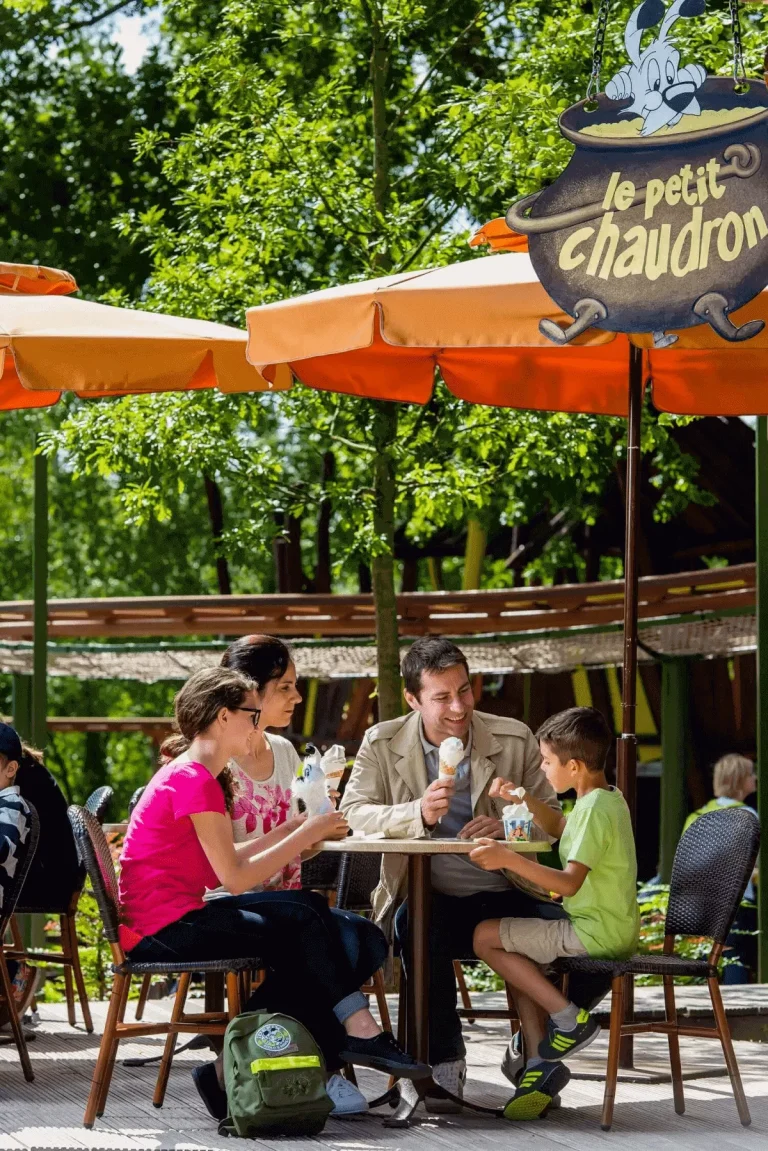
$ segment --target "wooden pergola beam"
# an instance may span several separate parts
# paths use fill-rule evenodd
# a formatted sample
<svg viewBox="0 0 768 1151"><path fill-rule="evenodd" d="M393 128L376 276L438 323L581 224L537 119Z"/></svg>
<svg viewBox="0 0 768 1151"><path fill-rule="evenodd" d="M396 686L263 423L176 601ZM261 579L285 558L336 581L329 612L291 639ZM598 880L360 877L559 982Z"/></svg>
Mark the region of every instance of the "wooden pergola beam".
<svg viewBox="0 0 768 1151"><path fill-rule="evenodd" d="M322 638L374 636L375 613L372 595L279 594L274 595L77 599L48 601L48 638L64 640L225 635L242 635L260 632L296 637L314 635ZM397 597L400 635L407 637L428 634L473 635L609 624L622 621L624 593L623 580L597 583L478 591L404 593ZM703 611L751 610L755 602L755 564L746 564L728 568L645 577L639 581L639 616L643 619ZM33 601L0 601L0 641L33 639Z"/></svg>

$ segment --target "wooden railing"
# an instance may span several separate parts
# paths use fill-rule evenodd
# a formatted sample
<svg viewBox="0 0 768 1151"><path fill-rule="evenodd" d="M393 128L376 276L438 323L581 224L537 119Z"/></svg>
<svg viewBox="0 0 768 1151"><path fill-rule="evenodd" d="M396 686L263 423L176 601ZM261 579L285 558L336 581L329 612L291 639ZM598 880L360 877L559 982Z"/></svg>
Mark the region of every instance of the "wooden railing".
<svg viewBox="0 0 768 1151"><path fill-rule="evenodd" d="M48 601L48 638L59 640L226 635L230 636L261 632L286 636L354 637L375 635L373 597L369 595L307 595L116 598L57 600ZM401 636L443 634L457 636L619 623L622 617L623 580L596 583L464 592L413 592L397 596ZM728 568L646 577L640 579L639 612L642 619L703 611L749 610L755 603L755 564L746 564ZM0 640L32 640L32 601L0 602Z"/></svg>

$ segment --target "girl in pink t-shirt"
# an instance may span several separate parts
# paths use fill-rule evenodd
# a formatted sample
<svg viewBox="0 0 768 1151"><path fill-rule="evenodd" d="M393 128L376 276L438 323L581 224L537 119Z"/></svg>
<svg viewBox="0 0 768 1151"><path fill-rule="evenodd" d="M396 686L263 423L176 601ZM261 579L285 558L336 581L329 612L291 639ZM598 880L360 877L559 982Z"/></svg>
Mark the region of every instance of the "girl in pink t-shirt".
<svg viewBox="0 0 768 1151"><path fill-rule="evenodd" d="M188 962L243 957L268 968L267 978L245 1009L271 1001L271 1010L284 1010L305 1022L324 1051L331 1068L354 1061L405 1078L417 1078L429 1072L398 1047L390 1032L381 1032L360 990L362 973L349 962L338 926L323 898L309 891L253 891L291 861L324 839L344 837L348 829L342 814L290 818L258 840L235 844L229 810L232 800L228 760L247 755L260 714L260 699L253 682L234 670L219 667L196 672L175 697L175 721L189 748L183 755L159 770L138 802L125 839L120 876L121 936L132 961ZM210 1113L221 1119L226 1112L222 1067L219 1061L194 1070L195 1081ZM372 941L367 953L378 952L378 967L386 956L386 941L377 926L362 920ZM205 888L223 885L232 895L204 903Z"/></svg>

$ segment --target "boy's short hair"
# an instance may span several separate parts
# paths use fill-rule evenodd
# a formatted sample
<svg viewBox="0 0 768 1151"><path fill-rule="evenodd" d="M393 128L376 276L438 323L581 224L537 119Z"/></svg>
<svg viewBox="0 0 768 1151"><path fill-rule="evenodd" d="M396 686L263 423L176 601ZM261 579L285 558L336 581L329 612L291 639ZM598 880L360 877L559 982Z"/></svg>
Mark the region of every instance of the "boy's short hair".
<svg viewBox="0 0 768 1151"><path fill-rule="evenodd" d="M735 798L737 792L741 792L747 780L755 771L755 764L748 758L736 753L730 753L721 757L714 766L713 789L715 797L726 797Z"/></svg>
<svg viewBox="0 0 768 1151"><path fill-rule="evenodd" d="M421 678L423 671L440 672L455 666L463 666L469 677L467 660L460 648L449 640L441 637L430 636L417 639L408 650L403 658L401 670L406 690L418 699L423 686Z"/></svg>
<svg viewBox="0 0 768 1151"><path fill-rule="evenodd" d="M547 719L537 731L536 738L550 746L563 764L572 759L584 762L589 770L595 772L604 771L607 755L614 737L602 713L593 707L573 707L560 712Z"/></svg>

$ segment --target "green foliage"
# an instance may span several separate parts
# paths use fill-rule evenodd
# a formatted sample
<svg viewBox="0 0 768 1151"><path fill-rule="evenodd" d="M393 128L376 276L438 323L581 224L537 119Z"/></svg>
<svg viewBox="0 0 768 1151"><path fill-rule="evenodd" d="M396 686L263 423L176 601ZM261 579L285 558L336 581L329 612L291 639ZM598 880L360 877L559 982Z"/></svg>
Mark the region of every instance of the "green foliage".
<svg viewBox="0 0 768 1151"><path fill-rule="evenodd" d="M165 13L170 41L197 48L183 57L175 76L177 101L199 117L190 131L175 135L153 129L140 133L137 148L141 164L159 165L174 197L175 220L158 204L123 213L121 233L144 245L154 260L146 306L239 323L247 306L377 273L473 257L465 245L468 222L499 213L514 195L553 178L567 161L569 146L556 130L556 111L582 94L593 33L593 15L560 1L527 6L415 3L276 4L273 0L221 3L215 24L202 0L174 0ZM352 587L358 567L387 546L373 531L372 437L376 406L353 398L299 388L271 397L156 396L81 408L50 440L79 474L102 475L115 485L128 523L167 521L171 497L207 470L226 492L228 524L222 547L235 560L268 552L286 513L302 520L305 540L313 535L321 502L331 499L336 586ZM523 525L541 508L567 525L524 574L528 582L549 582L564 567L584 571L572 528L595 523L602 494L623 460L624 422L600 417L513 411L467 405L439 384L425 409L400 406L394 455L398 482L396 520L414 542L424 545L440 529L459 531L469 514L491 524ZM677 448L671 419L648 412L643 447L658 496L655 515L664 521L705 496L695 485L695 462ZM387 75L377 103L370 60L383 42ZM624 7L612 14L607 69L616 65ZM335 477L323 481L323 457L330 448L335 456ZM508 583L507 572L489 567L484 582Z"/></svg>

